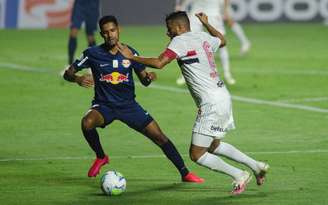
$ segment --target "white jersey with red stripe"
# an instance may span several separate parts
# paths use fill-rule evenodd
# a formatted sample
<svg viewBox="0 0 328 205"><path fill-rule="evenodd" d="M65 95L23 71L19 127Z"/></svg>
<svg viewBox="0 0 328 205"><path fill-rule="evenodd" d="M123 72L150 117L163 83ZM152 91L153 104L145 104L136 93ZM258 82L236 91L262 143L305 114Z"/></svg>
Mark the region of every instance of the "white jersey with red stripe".
<svg viewBox="0 0 328 205"><path fill-rule="evenodd" d="M164 54L171 59L176 58L191 94L198 108L207 103L215 104L223 98L228 101L230 100L230 95L224 85L223 81L219 78L215 62L214 53L218 49L221 42L219 38L211 36L210 34L200 31L202 32L187 32L173 38Z"/></svg>

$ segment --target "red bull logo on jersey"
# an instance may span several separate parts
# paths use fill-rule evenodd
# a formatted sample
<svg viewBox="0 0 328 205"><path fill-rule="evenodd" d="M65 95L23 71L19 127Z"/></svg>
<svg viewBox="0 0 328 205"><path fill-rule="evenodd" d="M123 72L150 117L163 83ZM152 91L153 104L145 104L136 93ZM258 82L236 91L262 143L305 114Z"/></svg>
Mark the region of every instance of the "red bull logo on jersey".
<svg viewBox="0 0 328 205"><path fill-rule="evenodd" d="M122 74L118 72L112 72L112 73L104 75L101 75L101 78L99 80L103 82L104 81L108 83L115 84L113 85L118 84L124 82L129 82L128 75L129 77L129 73L126 75Z"/></svg>

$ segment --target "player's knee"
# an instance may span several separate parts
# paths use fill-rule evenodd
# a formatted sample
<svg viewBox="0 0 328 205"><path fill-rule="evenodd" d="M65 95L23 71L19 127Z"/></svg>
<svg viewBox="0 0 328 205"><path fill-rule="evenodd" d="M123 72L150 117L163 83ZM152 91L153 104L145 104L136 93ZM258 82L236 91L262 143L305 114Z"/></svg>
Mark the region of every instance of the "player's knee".
<svg viewBox="0 0 328 205"><path fill-rule="evenodd" d="M189 155L189 156L192 161L197 162L198 160L203 154L192 150L190 150Z"/></svg>
<svg viewBox="0 0 328 205"><path fill-rule="evenodd" d="M190 159L195 162L197 162L200 157L197 153L193 152L190 152L189 155Z"/></svg>
<svg viewBox="0 0 328 205"><path fill-rule="evenodd" d="M75 38L78 36L78 29L76 28L72 28L70 32L69 36Z"/></svg>
<svg viewBox="0 0 328 205"><path fill-rule="evenodd" d="M94 128L94 123L92 119L85 117L83 119L82 117L81 126L83 130L90 130Z"/></svg>
<svg viewBox="0 0 328 205"><path fill-rule="evenodd" d="M189 150L189 156L192 161L196 162L208 151L207 148L203 147L195 146L196 145L191 145L190 149Z"/></svg>
<svg viewBox="0 0 328 205"><path fill-rule="evenodd" d="M214 152L220 144L220 140L213 140L213 141L208 149L209 154L210 153L214 153Z"/></svg>
<svg viewBox="0 0 328 205"><path fill-rule="evenodd" d="M162 131L157 127L155 127L150 125L141 132L150 139L156 144L161 146L162 145L168 142L168 139Z"/></svg>

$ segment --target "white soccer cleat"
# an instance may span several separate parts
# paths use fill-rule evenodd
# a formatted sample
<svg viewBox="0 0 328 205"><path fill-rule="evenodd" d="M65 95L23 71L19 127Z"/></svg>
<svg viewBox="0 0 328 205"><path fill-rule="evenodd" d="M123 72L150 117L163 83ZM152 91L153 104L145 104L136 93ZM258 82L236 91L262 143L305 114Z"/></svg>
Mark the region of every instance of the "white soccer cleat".
<svg viewBox="0 0 328 205"><path fill-rule="evenodd" d="M226 78L226 80L229 85L233 85L236 84L236 80L232 78Z"/></svg>
<svg viewBox="0 0 328 205"><path fill-rule="evenodd" d="M176 84L182 86L180 85L185 85L185 83L186 83L184 78L182 75L176 80Z"/></svg>
<svg viewBox="0 0 328 205"><path fill-rule="evenodd" d="M258 173L254 173L254 174L256 178L257 185L259 186L263 185L264 181L265 181L265 177L270 167L269 165L263 162L257 162L257 167L259 168L259 172Z"/></svg>
<svg viewBox="0 0 328 205"><path fill-rule="evenodd" d="M245 191L247 184L251 181L252 177L251 174L246 171L243 171L242 174L242 176L238 179L233 182L233 189L231 193L233 195L238 195Z"/></svg>
<svg viewBox="0 0 328 205"><path fill-rule="evenodd" d="M240 52L241 57L242 56L246 55L249 51L251 47L251 43L249 42L245 42L247 43L243 43L243 45L241 47Z"/></svg>
<svg viewBox="0 0 328 205"><path fill-rule="evenodd" d="M225 81L226 81L228 85L232 85L236 84L236 80L232 77L230 73L225 73L224 75Z"/></svg>

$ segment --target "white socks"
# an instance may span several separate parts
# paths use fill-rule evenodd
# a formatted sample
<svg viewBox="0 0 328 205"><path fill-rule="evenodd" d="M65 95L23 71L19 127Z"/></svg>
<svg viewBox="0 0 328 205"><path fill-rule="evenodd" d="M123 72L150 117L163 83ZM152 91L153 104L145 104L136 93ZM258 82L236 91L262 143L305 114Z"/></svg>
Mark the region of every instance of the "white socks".
<svg viewBox="0 0 328 205"><path fill-rule="evenodd" d="M223 70L225 76L231 77L230 66L229 58L229 54L227 48L225 47L223 47L219 49L220 58Z"/></svg>
<svg viewBox="0 0 328 205"><path fill-rule="evenodd" d="M242 45L249 44L249 41L246 36L241 26L236 21L232 26L231 28L232 30L235 34L241 43Z"/></svg>
<svg viewBox="0 0 328 205"><path fill-rule="evenodd" d="M203 166L216 171L222 172L234 178L235 180L240 178L243 174L243 171L237 168L230 165L225 162L219 157L213 154L206 152L205 154L200 157L197 161L197 163Z"/></svg>
<svg viewBox="0 0 328 205"><path fill-rule="evenodd" d="M244 164L249 167L256 173L257 173L260 171L257 165L257 161L256 161L240 151L238 149L231 145L227 143L221 141L219 146L214 150L214 154L217 154L225 156L237 162L243 163Z"/></svg>

